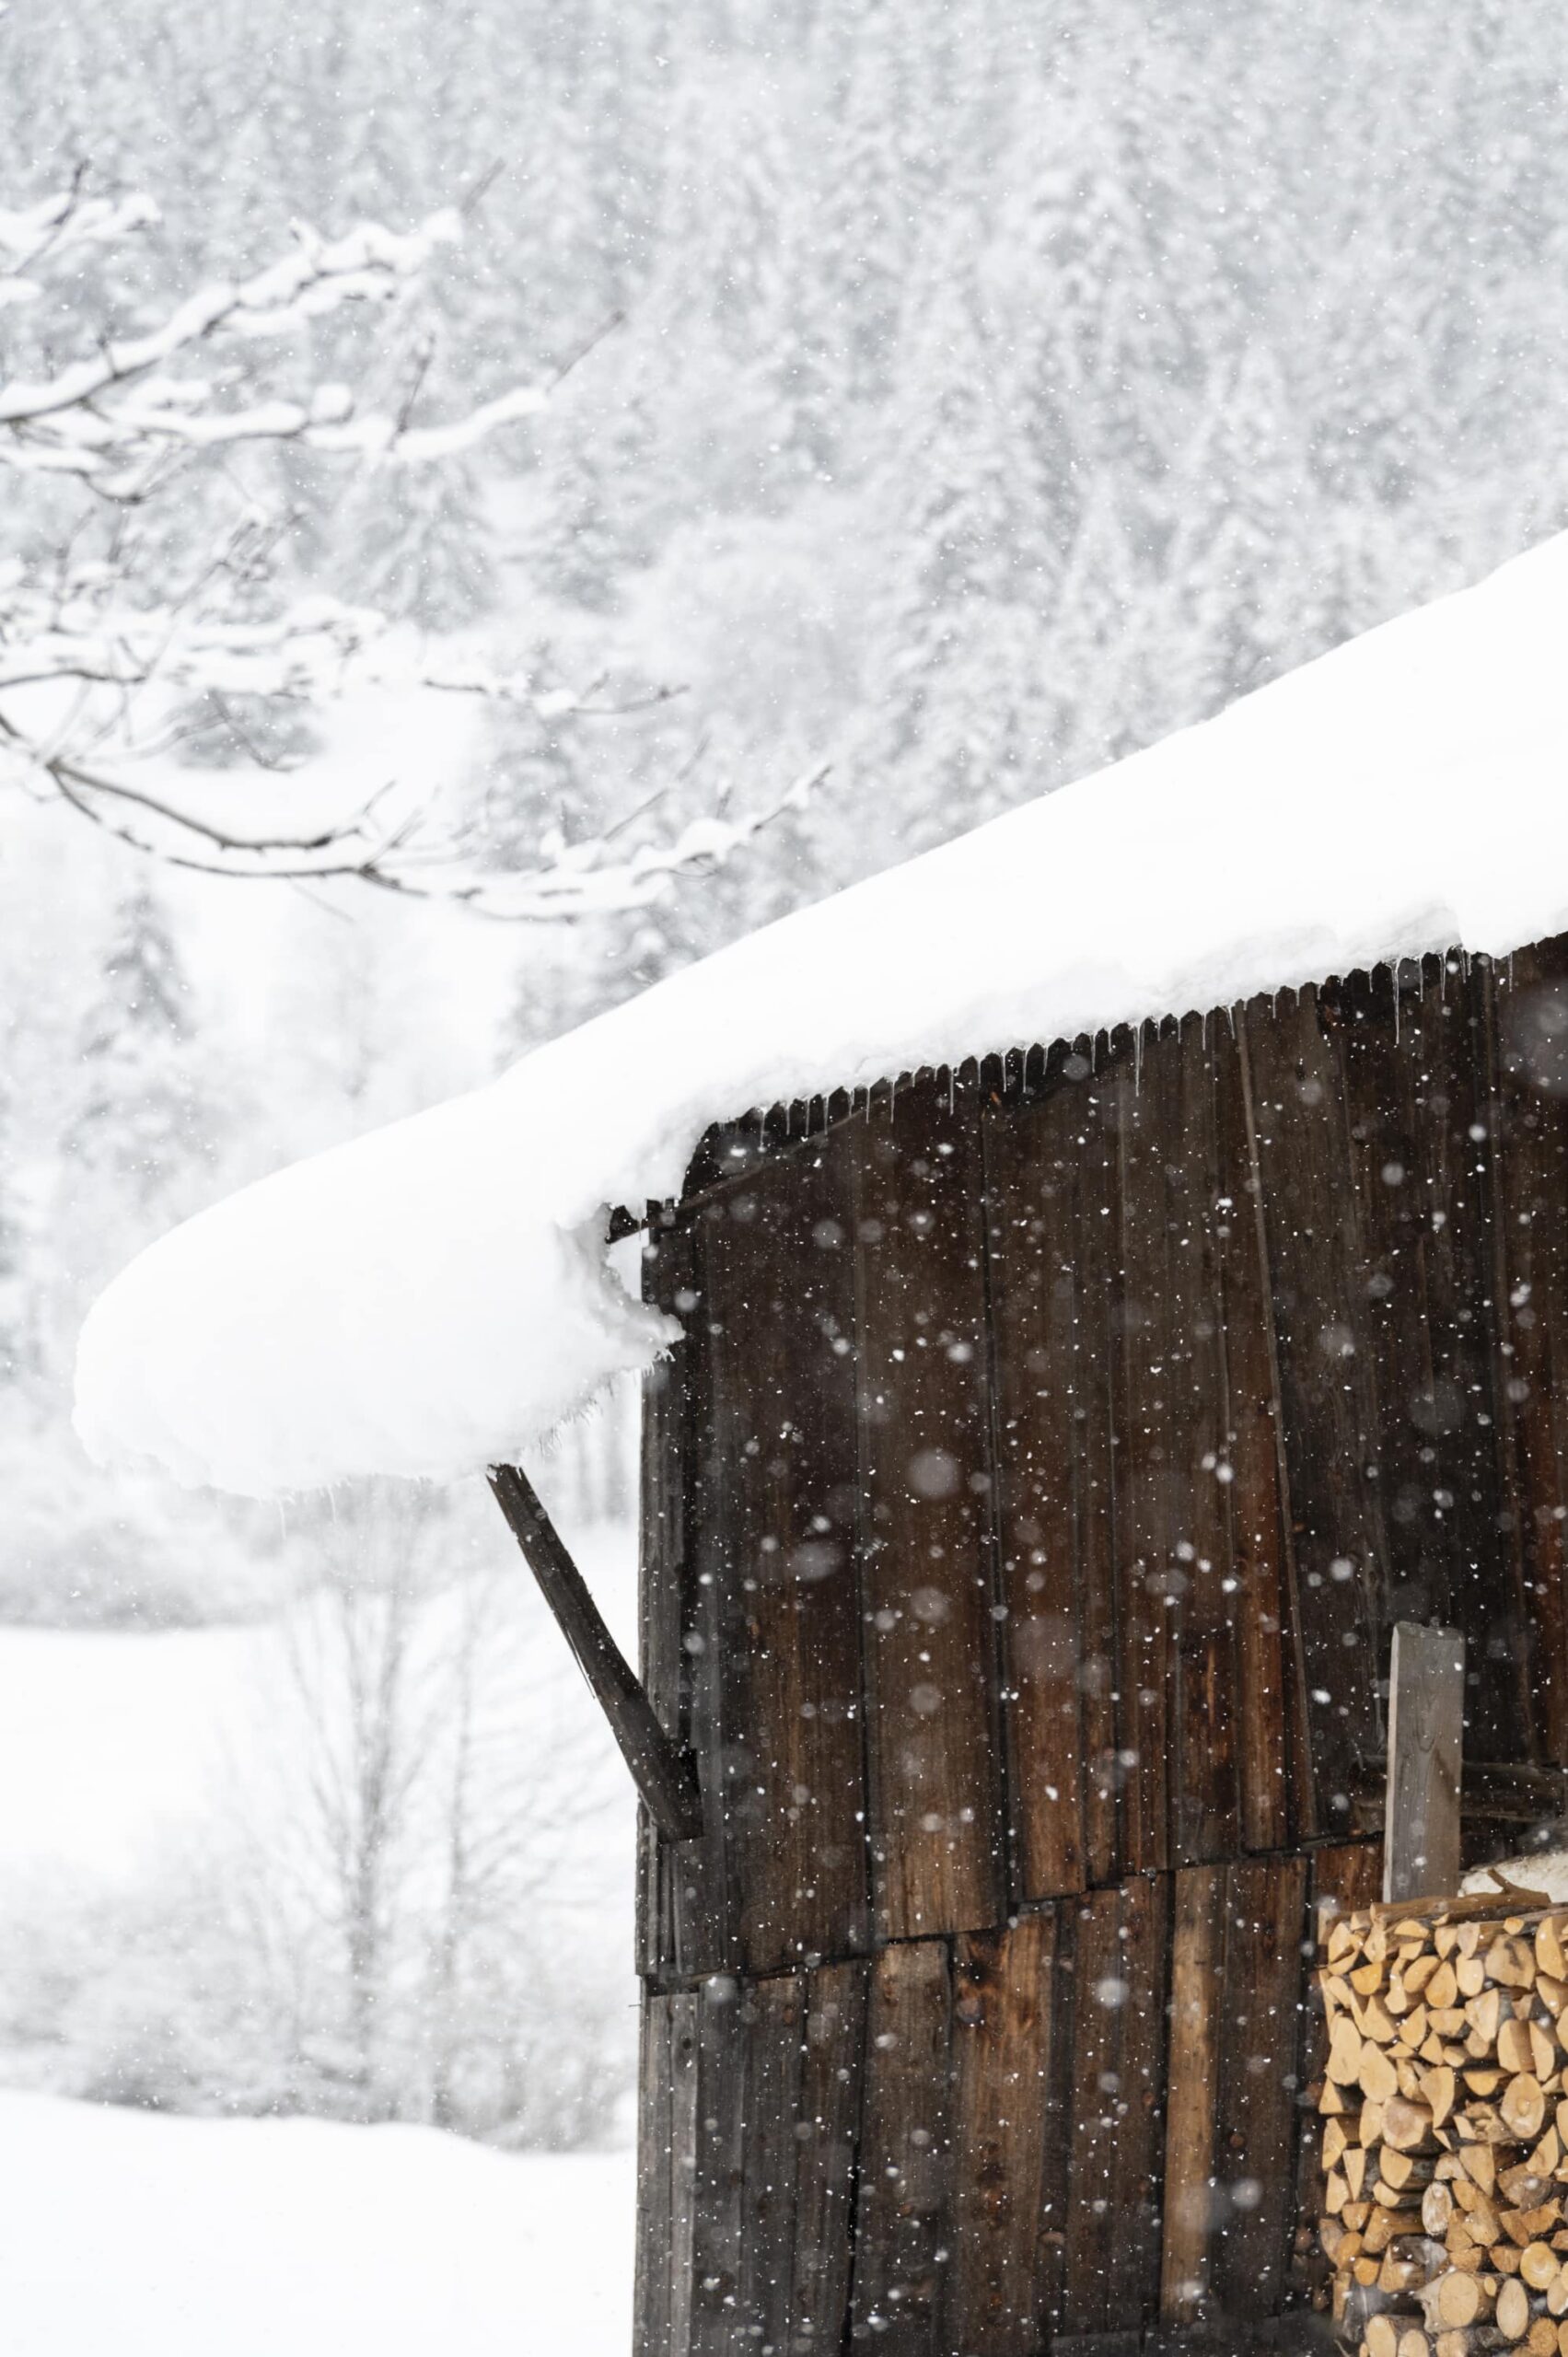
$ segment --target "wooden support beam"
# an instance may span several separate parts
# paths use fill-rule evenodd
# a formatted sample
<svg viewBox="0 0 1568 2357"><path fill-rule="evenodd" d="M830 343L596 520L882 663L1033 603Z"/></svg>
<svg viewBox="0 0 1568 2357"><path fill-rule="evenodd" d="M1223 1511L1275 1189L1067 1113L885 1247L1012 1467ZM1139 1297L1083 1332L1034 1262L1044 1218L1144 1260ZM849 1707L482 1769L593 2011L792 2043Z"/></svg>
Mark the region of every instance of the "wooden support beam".
<svg viewBox="0 0 1568 2357"><path fill-rule="evenodd" d="M491 1487L546 1600L604 1713L650 1814L668 1839L694 1840L703 1830L702 1799L691 1757L661 1725L643 1688L618 1648L587 1585L528 1478L516 1466L497 1465L488 1470Z"/></svg>
<svg viewBox="0 0 1568 2357"><path fill-rule="evenodd" d="M1458 1892L1460 1877L1460 1794L1465 1655L1465 1639L1454 1631L1401 1620L1394 1626L1390 1661L1383 1898L1387 1902Z"/></svg>

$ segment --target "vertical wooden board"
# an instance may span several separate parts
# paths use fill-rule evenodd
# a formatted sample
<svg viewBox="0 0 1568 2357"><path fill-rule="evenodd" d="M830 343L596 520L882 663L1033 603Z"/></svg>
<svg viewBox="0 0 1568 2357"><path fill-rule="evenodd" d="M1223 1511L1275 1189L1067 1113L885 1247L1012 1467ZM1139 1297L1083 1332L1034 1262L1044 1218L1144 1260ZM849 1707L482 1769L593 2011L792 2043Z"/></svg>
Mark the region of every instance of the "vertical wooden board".
<svg viewBox="0 0 1568 2357"><path fill-rule="evenodd" d="M1239 1771L1241 1724L1237 1589L1232 1574L1227 1407L1222 1324L1220 1146L1215 1065L1205 1020L1191 1016L1161 1030L1156 1051L1159 1095L1171 1143L1166 1168L1167 1312L1163 1341L1169 1416L1172 1527L1166 1562L1172 1641L1170 1824L1173 1859L1184 1864L1232 1856L1242 1841Z"/></svg>
<svg viewBox="0 0 1568 2357"><path fill-rule="evenodd" d="M1216 2220L1215 2140L1218 2131L1220 2048L1225 2029L1223 1974L1226 1874L1223 1866L1201 1866L1179 1872L1174 1882L1160 2303L1161 2319L1177 2326L1196 2324L1208 2313L1211 2244Z"/></svg>
<svg viewBox="0 0 1568 2357"><path fill-rule="evenodd" d="M738 2007L747 2051L740 2248L736 2309L731 2328L734 2345L759 2344L783 2351L790 2345L795 2298L794 2267L796 2246L796 2184L807 2003L805 1979L789 1973L741 1985Z"/></svg>
<svg viewBox="0 0 1568 2357"><path fill-rule="evenodd" d="M994 1572L990 1505L992 1473L986 1373L983 1178L976 1091L926 1083L900 1093L891 1115L845 1129L861 1152L858 1240L867 1735L876 1922L880 1936L902 1938L989 1924L1005 1910Z"/></svg>
<svg viewBox="0 0 1568 2357"><path fill-rule="evenodd" d="M944 1941L923 1941L883 1949L873 1962L866 2026L865 2077L851 2300L852 2336L900 2352L898 2357L948 2357L943 2320L945 2274L952 2248L949 2210L951 2067L951 1995L949 1953Z"/></svg>
<svg viewBox="0 0 1568 2357"><path fill-rule="evenodd" d="M1388 1783L1385 1816L1383 1898L1404 1899L1458 1890L1460 1879L1460 1796L1466 1664L1466 1642L1453 1632L1400 1620L1394 1625L1390 1652Z"/></svg>
<svg viewBox="0 0 1568 2357"><path fill-rule="evenodd" d="M1113 1353L1121 1285L1114 1238L1120 1093L1113 1067L1078 1076L1072 1137L1078 1157L1073 1197L1076 1324L1074 1419L1078 1435L1075 1540L1079 1608L1084 1771L1083 1820L1086 1880L1097 1885L1113 1880L1125 1866L1123 1787L1126 1776L1120 1684L1121 1587L1115 1511L1118 1399Z"/></svg>
<svg viewBox="0 0 1568 2357"><path fill-rule="evenodd" d="M1315 1913L1307 1936L1315 1939L1320 1921L1330 1920L1336 1914L1370 1907L1381 1899L1383 1854L1381 1840L1368 1840L1318 1848L1310 1852L1311 1894Z"/></svg>
<svg viewBox="0 0 1568 2357"><path fill-rule="evenodd" d="M725 1655L714 1688L723 1717L718 1740L726 1772L725 1832L744 1967L752 1973L772 1972L810 1955L842 1955L866 1944L868 1906L857 1539L859 1499L854 1354L854 1178L843 1132L763 1162L719 1194L705 1230L705 1293L713 1326L720 1330L710 1388L713 1543L701 1548L703 1571L727 1585Z"/></svg>
<svg viewBox="0 0 1568 2357"><path fill-rule="evenodd" d="M1216 1188L1214 1202L1221 1299L1219 1329L1225 1397L1225 1449L1220 1464L1227 1472L1228 1553L1237 1634L1238 1782L1242 1844L1250 1851L1274 1851L1316 1830L1306 1748L1306 1678L1290 1611L1292 1554L1288 1497L1285 1493L1273 1328L1258 1176L1250 1148L1243 1057L1234 1024L1216 1025Z"/></svg>
<svg viewBox="0 0 1568 2357"><path fill-rule="evenodd" d="M869 1966L860 1961L821 1966L807 1976L807 1999L796 2168L796 2224L791 2348L827 2351L842 2348L848 2320L852 2234L863 2093Z"/></svg>
<svg viewBox="0 0 1568 2357"><path fill-rule="evenodd" d="M1044 2344L1060 2298L1060 2237L1066 2207L1066 2147L1058 2040L1055 1911L1021 1916L1008 1930L962 1936L955 1955L952 2250L947 2277L947 2340L968 2357L1030 2357Z"/></svg>
<svg viewBox="0 0 1568 2357"><path fill-rule="evenodd" d="M730 1437L716 1409L716 1388L733 1379L740 1352L711 1290L714 1264L722 1258L729 1209L723 1201L709 1200L691 1213L692 1307L687 1317L688 1360L685 1390L689 1432L680 1643L687 1737L697 1767L703 1805L702 1839L682 1846L674 1892L676 1968L686 1977L736 1972L742 1961L739 1930L739 1855L729 1820L733 1789L750 1771L750 1752L731 1738L737 1715L731 1691L744 1670L746 1638L740 1588L732 1570L738 1550L735 1490L726 1447Z"/></svg>
<svg viewBox="0 0 1568 2357"><path fill-rule="evenodd" d="M1204 1023L1194 1017L1144 1029L1138 1055L1117 1065L1118 1187L1115 1213L1121 1285L1117 1321L1118 1405L1115 1519L1122 1638L1119 1677L1128 1778L1124 1805L1127 1864L1144 1871L1234 1853L1240 1837L1237 1743L1237 1628L1230 1575L1225 1396L1218 1253L1218 1139L1214 1068Z"/></svg>
<svg viewBox="0 0 1568 2357"><path fill-rule="evenodd" d="M656 1994L644 1998L640 2028L636 2229L633 2302L633 2357L665 2357L669 2346L673 2208L672 2177L676 2163L673 2136L669 1999Z"/></svg>
<svg viewBox="0 0 1568 2357"><path fill-rule="evenodd" d="M727 1976L716 1976L705 1982L693 1999L695 2066L689 2346L693 2357L725 2357L737 2344L746 2217L744 2197L749 2144L750 2040L744 2005L746 1985Z"/></svg>
<svg viewBox="0 0 1568 2357"><path fill-rule="evenodd" d="M1237 1862L1225 1878L1225 1955L1216 2151L1221 2207L1211 2251L1210 2277L1214 2314L1235 2328L1275 2314L1284 2300L1294 2230L1301 2013L1308 1967L1303 1949L1307 1921L1307 1864L1301 1857Z"/></svg>
<svg viewBox="0 0 1568 2357"><path fill-rule="evenodd" d="M1383 1734L1378 1691L1380 1609L1388 1583L1380 1492L1366 1472L1366 1441L1374 1427L1374 1402L1365 1341L1363 1256L1355 1225L1348 1134L1338 1071L1322 1036L1314 993L1307 990L1272 1004L1255 1000L1241 1016L1243 1069L1269 1266L1295 1587L1290 1602L1305 1663L1308 1733L1318 1823L1329 1830L1349 1826L1353 1798L1381 1774Z"/></svg>
<svg viewBox="0 0 1568 2357"><path fill-rule="evenodd" d="M1086 1519L1092 1512L1093 1454L1108 1438L1105 1302L1086 1254L1083 1123L1086 1093L1068 1076L1041 1099L988 1107L984 1121L988 1251L995 1381L996 1501L1000 1593L1005 1609L1004 1705L1009 1823L1018 1897L1031 1901L1084 1887L1086 1724L1113 1683L1109 1656L1091 1669L1086 1662ZM1114 1709L1108 1701L1097 1749L1115 1754Z"/></svg>
<svg viewBox="0 0 1568 2357"><path fill-rule="evenodd" d="M1550 1761L1568 1765L1568 1075L1562 1068L1562 1028L1568 1004L1568 936L1516 954L1496 978L1495 1019L1501 1069L1494 1114L1500 1177L1494 1229L1495 1398L1504 1438L1504 1509L1510 1526L1499 1552L1501 1565L1516 1550L1528 1611L1528 1677L1533 1734ZM1498 1610L1486 1638L1487 1648L1509 1643L1508 1616Z"/></svg>
<svg viewBox="0 0 1568 2357"><path fill-rule="evenodd" d="M670 2357L687 2357L691 2349L696 2245L697 2165L700 2119L700 2001L692 1992L674 1992L667 2001L669 2070L670 2169L668 2340L665 2346Z"/></svg>
<svg viewBox="0 0 1568 2357"><path fill-rule="evenodd" d="M1093 1892L1078 1902L1063 1902L1064 1920L1074 1922L1075 1996L1070 2178L1063 2324L1068 2332L1142 2330L1154 2319L1158 2299L1167 1936L1168 1877L1141 1877L1114 1889Z"/></svg>
<svg viewBox="0 0 1568 2357"><path fill-rule="evenodd" d="M1525 1719L1517 1592L1499 1559L1497 1457L1490 1366L1490 1232L1493 1177L1486 1108L1488 1052L1482 1013L1454 961L1434 958L1357 976L1321 996L1326 1035L1342 1072L1361 1248L1362 1336L1376 1402L1366 1454L1376 1469L1388 1559L1388 1618L1452 1622L1470 1637L1477 1676L1469 1690L1476 1755L1503 1760L1520 1758ZM1485 1639L1513 1601L1511 1642L1489 1651Z"/></svg>
<svg viewBox="0 0 1568 2357"><path fill-rule="evenodd" d="M653 1707L667 1730L689 1740L689 1716L683 1687L684 1586L692 1457L691 1376L694 1343L685 1335L644 1376L640 1469L639 1639L641 1675ZM668 1843L640 1806L636 1968L645 1976L661 1977L677 1969L679 1896L701 1863L701 1845ZM643 1255L643 1298L686 1325L698 1308L691 1229L671 1220L650 1228Z"/></svg>
<svg viewBox="0 0 1568 2357"><path fill-rule="evenodd" d="M1452 1504L1432 1499L1443 1515L1450 1562L1448 1617L1467 1638L1467 1743L1474 1759L1518 1761L1539 1757L1531 1724L1535 1702L1530 1673L1529 1609L1514 1519L1506 1511L1497 1369L1498 1304L1495 1289L1497 1239L1502 1220L1498 1156L1496 1013L1492 968L1451 953L1437 961L1425 994L1429 1167L1425 1177L1432 1202L1429 1291L1442 1308L1435 1332L1434 1392L1418 1404L1436 1460L1431 1491L1445 1490Z"/></svg>
<svg viewBox="0 0 1568 2357"><path fill-rule="evenodd" d="M1166 1160L1170 1149L1156 1090L1144 1091L1133 1056L1122 1052L1102 1082L1114 1121L1116 1155L1112 1219L1117 1271L1112 1353L1116 1431L1114 1519L1118 1577L1120 1723L1124 1859L1128 1869L1148 1872L1166 1867L1169 1854L1169 1710L1174 1656L1169 1609L1167 1557L1174 1548L1176 1513L1166 1348L1167 1302Z"/></svg>

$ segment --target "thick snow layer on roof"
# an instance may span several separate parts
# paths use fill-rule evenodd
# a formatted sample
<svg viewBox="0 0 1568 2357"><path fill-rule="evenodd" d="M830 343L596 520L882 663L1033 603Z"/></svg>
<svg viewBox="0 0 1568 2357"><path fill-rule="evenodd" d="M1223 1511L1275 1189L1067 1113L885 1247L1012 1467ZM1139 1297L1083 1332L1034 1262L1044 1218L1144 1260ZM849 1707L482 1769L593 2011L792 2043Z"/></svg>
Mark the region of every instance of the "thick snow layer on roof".
<svg viewBox="0 0 1568 2357"><path fill-rule="evenodd" d="M613 1374L651 1363L672 1329L626 1295L605 1256L607 1208L678 1193L691 1153L709 1123L760 1107L993 1051L1234 1003L1249 995L1454 944L1498 955L1568 927L1568 535L1508 565L1482 585L1377 630L1159 745L747 938L527 1058L491 1086L278 1174L191 1221L132 1262L90 1313L79 1349L76 1425L100 1461L156 1460L183 1480L261 1494L378 1470L447 1479L515 1453L575 1411Z"/></svg>

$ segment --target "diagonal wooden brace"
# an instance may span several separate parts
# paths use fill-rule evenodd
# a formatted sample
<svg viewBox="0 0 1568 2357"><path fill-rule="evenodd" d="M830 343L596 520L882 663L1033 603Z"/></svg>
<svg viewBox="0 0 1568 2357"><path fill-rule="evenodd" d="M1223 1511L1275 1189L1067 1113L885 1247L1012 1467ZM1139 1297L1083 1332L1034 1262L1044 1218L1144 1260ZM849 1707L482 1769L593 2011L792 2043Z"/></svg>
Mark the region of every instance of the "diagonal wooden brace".
<svg viewBox="0 0 1568 2357"><path fill-rule="evenodd" d="M703 1829L702 1799L691 1755L662 1727L642 1686L617 1646L587 1587L528 1478L514 1465L496 1465L488 1469L491 1488L538 1584L608 1722L650 1814L667 1838L680 1840L697 1838Z"/></svg>

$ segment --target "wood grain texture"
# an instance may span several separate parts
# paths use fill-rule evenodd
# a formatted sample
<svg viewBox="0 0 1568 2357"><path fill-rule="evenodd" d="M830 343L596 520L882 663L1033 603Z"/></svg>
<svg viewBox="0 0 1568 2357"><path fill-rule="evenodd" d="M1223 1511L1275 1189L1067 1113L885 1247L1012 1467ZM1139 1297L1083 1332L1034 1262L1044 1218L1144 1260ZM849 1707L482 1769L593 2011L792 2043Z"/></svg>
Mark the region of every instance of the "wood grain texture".
<svg viewBox="0 0 1568 2357"><path fill-rule="evenodd" d="M1238 1684L1238 1631L1231 1550L1229 1422L1224 1352L1218 1203L1230 1183L1222 1176L1214 1051L1206 1023L1194 1016L1163 1028L1150 1060L1161 1072L1160 1113L1173 1144L1162 1169L1166 1258L1163 1354L1168 1407L1169 1520L1165 1540L1165 1604L1170 1621L1172 1672L1169 1828L1171 1862L1188 1864L1235 1855L1242 1839L1238 1766L1249 1692Z"/></svg>
<svg viewBox="0 0 1568 2357"><path fill-rule="evenodd" d="M1527 1756L1521 1602L1505 1547L1499 1549L1500 1491L1490 1363L1493 1305L1490 1269L1496 1184L1491 1114L1490 995L1457 958L1430 958L1353 977L1318 999L1341 1076L1362 1257L1358 1339L1376 1393L1367 1452L1382 1489L1391 1617L1450 1623L1476 1640L1469 1701L1475 1755L1504 1760ZM1522 1641L1488 1650L1483 1640L1506 1612Z"/></svg>
<svg viewBox="0 0 1568 2357"><path fill-rule="evenodd" d="M1388 1770L1382 1897L1386 1901L1457 1891L1460 1881L1460 1812L1466 1654L1464 1640L1452 1631L1399 1620L1393 1629L1390 1652Z"/></svg>
<svg viewBox="0 0 1568 2357"><path fill-rule="evenodd" d="M1302 1858L1238 1861L1225 1871L1225 1995L1220 2056L1216 2175L1224 2206L1212 2253L1210 2279L1215 2316L1236 2331L1272 2314L1284 2294L1296 2216L1294 2195L1301 2012L1307 1986L1307 1868Z"/></svg>
<svg viewBox="0 0 1568 2357"><path fill-rule="evenodd" d="M749 2132L749 2039L745 2034L742 1984L726 1976L715 1976L688 2001L693 2008L694 2109L691 2118L691 2218L690 2270L682 2288L691 2308L686 2341L672 2344L694 2357L717 2357L735 2349L745 2248L746 2207L744 2194L752 2146L762 2139Z"/></svg>
<svg viewBox="0 0 1568 2357"><path fill-rule="evenodd" d="M971 2357L1033 2357L1060 2313L1068 2153L1065 2102L1072 2018L1058 1969L1059 1910L1023 1916L1008 1930L964 1936L957 1945L954 1981L951 2257L947 2276L947 2343Z"/></svg>
<svg viewBox="0 0 1568 2357"><path fill-rule="evenodd" d="M702 1839L683 1846L677 1898L677 1968L686 1976L732 1974L741 1966L739 1857L730 1823L732 1787L749 1765L749 1747L738 1756L726 1741L728 1688L745 1662L745 1613L736 1562L735 1488L724 1446L726 1431L714 1395L720 1381L733 1385L738 1377L738 1339L710 1295L710 1263L722 1254L729 1207L723 1201L708 1201L691 1223L692 1263L685 1393L690 1504L684 1519L678 1634L687 1702L687 1738L697 1765L703 1803Z"/></svg>
<svg viewBox="0 0 1568 2357"><path fill-rule="evenodd" d="M823 1967L807 1976L807 2002L797 2141L792 2346L815 2351L840 2349L847 2328L854 2216L865 2068L869 1966L857 1962Z"/></svg>
<svg viewBox="0 0 1568 2357"><path fill-rule="evenodd" d="M1349 1829L1352 1794L1381 1773L1384 1736L1377 1683L1388 1557L1381 1490L1368 1471L1367 1440L1375 1429L1375 1400L1366 1353L1357 1346L1364 1283L1348 1131L1337 1069L1319 1022L1316 993L1305 991L1249 1005L1241 1018L1272 1304L1295 1586L1293 1604L1303 1656L1317 1821L1323 1830Z"/></svg>
<svg viewBox="0 0 1568 2357"><path fill-rule="evenodd" d="M740 2242L735 2311L730 2325L731 2347L756 2344L787 2349L794 2329L798 2142L796 2131L802 2117L802 2075L807 1997L803 1976L786 1975L758 1980L738 1995L740 2039L745 2052Z"/></svg>
<svg viewBox="0 0 1568 2357"><path fill-rule="evenodd" d="M1493 998L1499 1065L1494 1115L1498 1186L1493 1236L1494 1392L1504 1452L1504 1489L1512 1547L1521 1585L1518 1613L1502 1612L1485 1642L1514 1644L1527 1659L1535 1735L1551 1763L1568 1765L1568 1074L1563 1070L1562 1023L1568 1005L1567 937L1516 954L1495 977Z"/></svg>
<svg viewBox="0 0 1568 2357"><path fill-rule="evenodd" d="M868 1907L860 1602L853 1212L843 1153L805 1146L757 1168L719 1193L703 1225L703 1291L712 1342L706 1443L720 1474L710 1495L703 1571L725 1590L713 1690L719 1717L711 1739L721 1759L726 1797L723 1834L743 1967L762 1975L814 1955L844 1956L866 1944Z"/></svg>
<svg viewBox="0 0 1568 2357"><path fill-rule="evenodd" d="M636 2235L633 2277L633 2357L662 2357L670 2309L673 2236L673 2177L679 2164L675 2147L670 2045L671 1998L656 1993L644 2000L640 2027Z"/></svg>
<svg viewBox="0 0 1568 2357"><path fill-rule="evenodd" d="M1219 1345L1223 1355L1229 1576L1235 1583L1238 1736L1237 1774L1242 1846L1250 1851L1273 1851L1316 1831L1316 1814L1307 1744L1307 1685L1294 1603L1295 1576L1260 1184L1249 1108L1249 1074L1244 1040L1233 1024L1215 1022L1216 1171L1214 1225L1220 1283Z"/></svg>
<svg viewBox="0 0 1568 2357"><path fill-rule="evenodd" d="M684 1334L644 1376L640 1464L639 1657L642 1678L651 1702L666 1725L690 1742L690 1701L681 1642L688 1541L686 1521L694 1502L691 1400L692 1341ZM662 1979L681 1968L679 1924L692 1867L701 1865L701 1850L667 1842L645 1810L639 1808L638 1969L645 1978ZM691 1227L669 1213L649 1231L643 1254L642 1288L645 1301L685 1324L697 1304L695 1263Z"/></svg>
<svg viewBox="0 0 1568 2357"><path fill-rule="evenodd" d="M993 1475L986 1368L983 1177L977 1107L971 1092L923 1085L902 1093L892 1117L849 1129L861 1149L858 1213L860 1403L870 1812L877 1931L892 1939L986 1925L999 1919L1005 1898L994 1575L990 1508Z"/></svg>
<svg viewBox="0 0 1568 2357"><path fill-rule="evenodd" d="M1198 2322L1208 2313L1211 2243L1219 2213L1215 2160L1225 1988L1225 1869L1216 1866L1191 1868L1176 1876L1173 1917L1160 2308L1162 2318L1177 2326Z"/></svg>
<svg viewBox="0 0 1568 2357"><path fill-rule="evenodd" d="M1104 1872L1116 1859L1114 1790L1109 1791L1109 1837L1086 1841L1086 1812L1101 1813L1090 1788L1101 1757L1115 1758L1112 1641L1096 1628L1094 1524L1108 1515L1109 1407L1104 1357L1107 1320L1104 1271L1090 1256L1095 1224L1085 1197L1103 1190L1086 1179L1077 1133L1087 1104L1083 1088L1068 1079L1035 1103L987 1108L984 1127L988 1246L995 1364L996 1504L1001 1599L1005 1608L1004 1693L1011 1840L1018 1897L1029 1901L1083 1888L1090 1847Z"/></svg>
<svg viewBox="0 0 1568 2357"><path fill-rule="evenodd" d="M947 2357L943 2320L949 2202L952 1994L949 1952L946 1942L929 1940L885 1948L872 1967L866 2033L865 2093L852 2284L852 2333L907 2357Z"/></svg>
<svg viewBox="0 0 1568 2357"><path fill-rule="evenodd" d="M1160 2262L1159 2189L1165 2140L1163 2119L1168 1899L1167 1878L1141 1878L1064 1903L1074 1918L1075 2024L1071 2106L1071 2152L1063 2325L1067 2331L1141 2329L1153 2321L1157 2306Z"/></svg>
<svg viewBox="0 0 1568 2357"><path fill-rule="evenodd" d="M1305 1859L1286 1857L1184 1870L1175 1875L1161 2313L1167 2326L1200 2328L1236 2347L1250 2327L1280 2306L1286 2286L1297 2218L1296 2162L1301 2010L1307 1988L1307 1867Z"/></svg>
<svg viewBox="0 0 1568 2357"><path fill-rule="evenodd" d="M1169 1864L1170 1737L1175 1658L1168 1598L1176 1479L1171 1458L1179 1422L1167 1399L1164 1166L1170 1145L1156 1091L1143 1087L1132 1053L1121 1052L1102 1083L1111 1098L1117 1153L1113 1219L1118 1275L1111 1349L1116 1438L1114 1513L1118 1569L1120 1762L1122 1767L1122 1852L1124 1865L1144 1873Z"/></svg>

